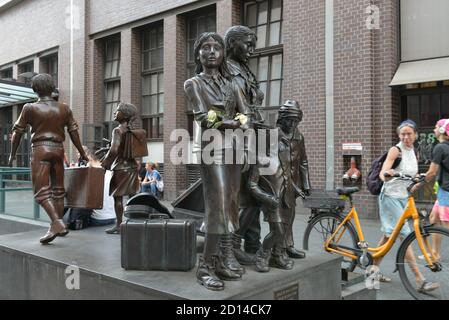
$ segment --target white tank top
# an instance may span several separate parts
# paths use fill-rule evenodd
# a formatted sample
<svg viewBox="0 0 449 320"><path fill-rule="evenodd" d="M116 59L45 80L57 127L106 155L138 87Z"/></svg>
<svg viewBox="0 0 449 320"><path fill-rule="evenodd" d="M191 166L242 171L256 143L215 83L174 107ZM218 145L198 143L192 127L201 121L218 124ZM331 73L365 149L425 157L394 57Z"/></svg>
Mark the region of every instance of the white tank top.
<svg viewBox="0 0 449 320"><path fill-rule="evenodd" d="M399 165L395 170L401 173L408 175L413 176L417 175L418 171L418 164L415 152L413 148L408 148L400 142L397 146L402 150L402 159ZM390 197L403 199L408 197L408 193L407 188L410 184L410 181L405 181L396 179L392 179L384 184L384 194Z"/></svg>

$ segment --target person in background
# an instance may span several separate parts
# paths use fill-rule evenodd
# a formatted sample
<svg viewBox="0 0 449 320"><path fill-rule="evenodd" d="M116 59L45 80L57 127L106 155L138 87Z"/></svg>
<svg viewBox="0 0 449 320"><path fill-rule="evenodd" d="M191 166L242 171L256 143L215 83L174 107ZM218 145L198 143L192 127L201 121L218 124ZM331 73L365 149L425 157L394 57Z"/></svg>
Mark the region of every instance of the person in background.
<svg viewBox="0 0 449 320"><path fill-rule="evenodd" d="M145 179L147 171L145 167L143 165L142 159L136 159L137 165L138 165L139 181L141 184Z"/></svg>
<svg viewBox="0 0 449 320"><path fill-rule="evenodd" d="M147 172L144 180L142 183L142 187L141 191L144 192L153 194L154 196L158 197L158 195L157 182L162 180L162 178L160 174L156 168L156 164L150 162L146 164L146 168Z"/></svg>
<svg viewBox="0 0 449 320"><path fill-rule="evenodd" d="M89 220L89 226L95 227L100 226L105 226L109 225L114 224L116 216L114 210L114 201L112 197L110 197L108 192L111 179L112 179L112 171L106 171L104 180L103 203L103 208L93 210ZM101 168L101 163L95 154L91 152L86 146L83 147L89 159L89 166Z"/></svg>
<svg viewBox="0 0 449 320"><path fill-rule="evenodd" d="M442 119L437 122L434 132L439 142L432 151L431 164L425 178L426 182L431 182L436 176L438 186L437 199L430 217L430 222L433 224L441 224L444 228L449 228L449 119ZM441 237L435 237L433 240L433 247L436 258L440 258Z"/></svg>

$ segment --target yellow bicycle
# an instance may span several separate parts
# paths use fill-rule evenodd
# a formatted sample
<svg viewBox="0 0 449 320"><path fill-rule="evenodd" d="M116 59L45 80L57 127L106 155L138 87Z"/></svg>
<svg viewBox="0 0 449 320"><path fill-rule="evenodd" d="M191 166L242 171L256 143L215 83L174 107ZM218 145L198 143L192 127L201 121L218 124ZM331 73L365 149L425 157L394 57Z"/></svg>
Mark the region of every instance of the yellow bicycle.
<svg viewBox="0 0 449 320"><path fill-rule="evenodd" d="M371 266L375 258L381 258L388 254L398 237L403 226L412 218L413 224L413 232L403 240L397 253L396 264L396 269L405 288L415 299L426 299L449 300L449 230L439 226L431 225L418 213L413 196L410 192L414 186L424 181L424 177L414 178L405 175L397 174L393 178L410 181L408 204L387 243L379 247L370 247L365 239L358 214L354 205L352 195L358 192L359 188L345 188L336 190L339 195L350 202L351 210L345 215L341 209L326 211L314 210L304 233L303 246L305 250L310 250L316 243L327 252L343 256L342 268L352 272L357 266L365 269ZM426 290L425 285L431 283L435 285L431 290Z"/></svg>

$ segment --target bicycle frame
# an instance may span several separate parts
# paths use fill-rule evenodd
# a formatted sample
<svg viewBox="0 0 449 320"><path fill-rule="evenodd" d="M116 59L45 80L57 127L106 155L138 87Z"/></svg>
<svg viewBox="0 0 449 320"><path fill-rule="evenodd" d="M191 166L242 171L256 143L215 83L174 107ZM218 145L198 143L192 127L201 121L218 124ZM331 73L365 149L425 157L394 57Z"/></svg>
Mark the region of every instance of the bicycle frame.
<svg viewBox="0 0 449 320"><path fill-rule="evenodd" d="M430 267L434 266L433 261L437 261L434 256L433 252L430 248L430 244L426 241L424 239L421 232L421 224L419 215L415 205L414 197L410 196L406 207L390 238L383 246L378 247L368 248L368 252L372 253L373 259L384 257L390 251L399 235L402 228L408 219L412 217L415 232L419 247L426 261ZM358 255L354 255L354 251L359 251L359 249L344 248L344 249L338 247L338 243L340 241L346 230L345 224L353 220L360 241L365 243L365 239L359 217L355 207L352 203L352 198L351 200L351 210L342 223L340 223L337 229L325 243L325 250L328 252L339 254L352 259L358 259ZM337 244L336 247L331 244Z"/></svg>

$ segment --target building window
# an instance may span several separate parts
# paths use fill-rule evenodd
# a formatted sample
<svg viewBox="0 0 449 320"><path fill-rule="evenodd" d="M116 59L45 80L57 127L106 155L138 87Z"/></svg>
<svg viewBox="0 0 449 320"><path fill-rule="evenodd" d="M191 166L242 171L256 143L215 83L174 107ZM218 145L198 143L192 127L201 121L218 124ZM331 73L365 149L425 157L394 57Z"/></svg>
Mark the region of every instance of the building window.
<svg viewBox="0 0 449 320"><path fill-rule="evenodd" d="M55 86L58 87L58 54L54 54L49 56L41 58L42 67L42 71L52 76Z"/></svg>
<svg viewBox="0 0 449 320"><path fill-rule="evenodd" d="M260 88L265 94L265 98L263 106L267 108L272 107L277 107L281 105L281 96L283 76L283 57L282 52L278 54L268 55L261 55L250 60L250 68L256 75L260 84Z"/></svg>
<svg viewBox="0 0 449 320"><path fill-rule="evenodd" d="M0 79L7 79L12 80L13 76L13 70L12 68L8 68L6 69L0 70Z"/></svg>
<svg viewBox="0 0 449 320"><path fill-rule="evenodd" d="M196 67L194 53L194 44L197 39L202 33L207 32L216 32L216 14L215 10L209 10L209 11L189 16L186 21L187 27L187 66L188 78L192 78L195 74L195 69Z"/></svg>
<svg viewBox="0 0 449 320"><path fill-rule="evenodd" d="M116 108L120 102L120 39L116 38L105 40L104 71L104 121L107 128L107 132L106 136L110 137L113 127L112 123L114 118L114 113Z"/></svg>
<svg viewBox="0 0 449 320"><path fill-rule="evenodd" d="M260 83L260 87L266 96L262 107L262 112L265 118L270 124L274 125L277 118L278 109L282 103L283 67L282 25L283 10L282 7L282 0L267 0L263 1L248 1L244 2L244 24L256 32L258 39L255 55L250 61L250 67Z"/></svg>
<svg viewBox="0 0 449 320"><path fill-rule="evenodd" d="M164 71L163 67L164 61L164 41L163 26L159 25L142 31L142 114L143 126L147 133L148 139L163 139L164 90Z"/></svg>
<svg viewBox="0 0 449 320"><path fill-rule="evenodd" d="M34 70L34 61L31 61L21 64L18 65L18 71L19 77L21 81L22 82L26 84L30 84L33 76Z"/></svg>
<svg viewBox="0 0 449 320"><path fill-rule="evenodd" d="M105 82L105 117L104 121L109 122L113 121L116 108L120 102L120 81L113 81L111 82Z"/></svg>
<svg viewBox="0 0 449 320"><path fill-rule="evenodd" d="M245 24L256 32L258 37L257 48L263 48L278 45L282 43L282 0L267 0L263 1L248 1L244 3L245 19Z"/></svg>

